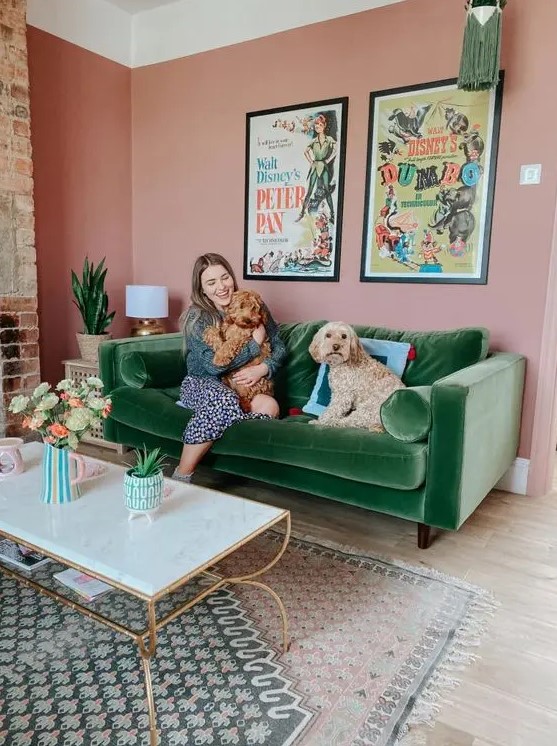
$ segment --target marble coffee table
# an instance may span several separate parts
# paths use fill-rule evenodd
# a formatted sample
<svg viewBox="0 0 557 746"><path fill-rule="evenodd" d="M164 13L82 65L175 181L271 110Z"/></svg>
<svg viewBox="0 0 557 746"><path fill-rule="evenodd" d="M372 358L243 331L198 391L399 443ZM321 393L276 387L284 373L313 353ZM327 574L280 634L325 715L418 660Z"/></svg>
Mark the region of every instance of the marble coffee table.
<svg viewBox="0 0 557 746"><path fill-rule="evenodd" d="M35 582L31 576L0 564L0 571L16 579L133 639L139 647L144 673L148 704L151 746L158 744L155 707L151 679L150 660L155 655L157 631L188 609L221 587L233 584L249 584L266 591L276 601L282 620L284 650L288 648L288 627L285 609L279 596L258 578L277 562L285 551L290 535L290 515L289 511L192 485L166 480L168 494L152 521L142 518L129 521L123 498L124 467L91 459L101 473L83 485L83 497L72 503L61 505L46 505L39 500L43 444L30 442L21 449L26 469L22 475L0 481L0 538L4 537L36 550L69 567L82 571L146 603L146 627L140 631L134 631L95 611L94 605L85 605ZM213 570L216 564L280 521L285 523L285 535L279 552L266 566L236 577L223 577ZM204 583L201 591L160 618L156 618L155 603L201 576Z"/></svg>

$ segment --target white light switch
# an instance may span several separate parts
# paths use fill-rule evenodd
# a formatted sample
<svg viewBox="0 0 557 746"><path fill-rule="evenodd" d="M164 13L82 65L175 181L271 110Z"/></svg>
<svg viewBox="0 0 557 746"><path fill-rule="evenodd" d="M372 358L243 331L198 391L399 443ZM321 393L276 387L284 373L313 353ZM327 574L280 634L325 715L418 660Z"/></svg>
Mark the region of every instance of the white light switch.
<svg viewBox="0 0 557 746"><path fill-rule="evenodd" d="M529 185L540 184L541 180L541 174L542 168L541 164L532 164L528 165L522 165L520 172L520 185Z"/></svg>

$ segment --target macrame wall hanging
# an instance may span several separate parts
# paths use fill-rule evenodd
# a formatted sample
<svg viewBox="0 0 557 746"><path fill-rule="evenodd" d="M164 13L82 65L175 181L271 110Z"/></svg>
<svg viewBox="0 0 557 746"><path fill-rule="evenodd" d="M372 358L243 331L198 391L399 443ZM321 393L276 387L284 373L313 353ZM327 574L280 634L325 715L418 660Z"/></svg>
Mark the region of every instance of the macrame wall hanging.
<svg viewBox="0 0 557 746"><path fill-rule="evenodd" d="M501 47L502 13L508 0L467 0L466 6L467 18L464 36L458 84L458 88L470 91L488 90L497 86L499 78Z"/></svg>

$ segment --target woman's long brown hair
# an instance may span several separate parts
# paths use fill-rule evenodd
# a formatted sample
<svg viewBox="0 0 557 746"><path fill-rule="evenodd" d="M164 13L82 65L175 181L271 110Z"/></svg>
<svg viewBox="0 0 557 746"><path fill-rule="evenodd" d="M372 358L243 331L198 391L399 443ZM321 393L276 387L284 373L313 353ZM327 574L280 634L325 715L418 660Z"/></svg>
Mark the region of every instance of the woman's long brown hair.
<svg viewBox="0 0 557 746"><path fill-rule="evenodd" d="M201 279L202 274L208 267L220 265L229 273L233 280L234 284L234 291L238 289L237 281L233 270L228 260L218 253L207 253L198 257L194 265L192 272L192 283L190 301L190 305L180 317L180 327L186 335L191 332L193 326L201 315L209 316L213 324L219 324L221 320L221 316L212 302L207 297L203 291Z"/></svg>

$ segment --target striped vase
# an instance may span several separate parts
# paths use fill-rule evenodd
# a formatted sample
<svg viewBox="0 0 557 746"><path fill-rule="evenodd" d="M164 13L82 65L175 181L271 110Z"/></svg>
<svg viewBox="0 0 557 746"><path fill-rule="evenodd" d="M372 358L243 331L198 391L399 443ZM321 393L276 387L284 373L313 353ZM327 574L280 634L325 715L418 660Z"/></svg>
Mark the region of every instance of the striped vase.
<svg viewBox="0 0 557 746"><path fill-rule="evenodd" d="M79 499L81 495L80 483L85 477L85 462L81 456L63 448L56 448L49 444L44 444L42 467L42 478L41 501L48 504L65 504Z"/></svg>
<svg viewBox="0 0 557 746"><path fill-rule="evenodd" d="M125 503L128 510L135 513L140 513L154 511L160 506L163 497L164 477L162 471L147 477L139 477L133 474L133 468L126 472L124 479L124 493Z"/></svg>

